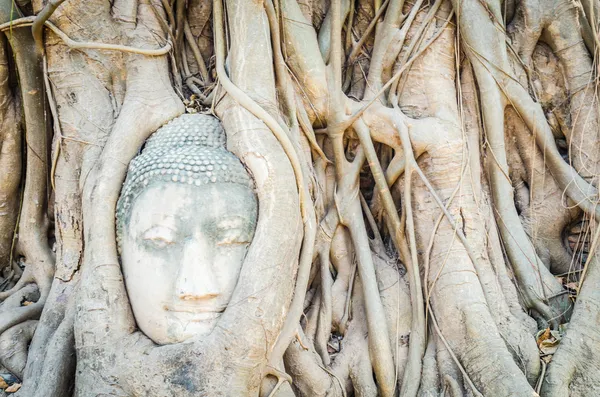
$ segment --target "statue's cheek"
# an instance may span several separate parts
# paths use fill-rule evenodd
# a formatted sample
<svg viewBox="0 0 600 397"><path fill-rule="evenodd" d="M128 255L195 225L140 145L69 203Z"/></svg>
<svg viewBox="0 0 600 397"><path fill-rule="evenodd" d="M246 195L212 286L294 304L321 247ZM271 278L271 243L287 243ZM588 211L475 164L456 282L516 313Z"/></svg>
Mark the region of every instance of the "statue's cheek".
<svg viewBox="0 0 600 397"><path fill-rule="evenodd" d="M247 250L247 246L243 245L231 245L220 248L216 256L214 266L214 273L220 284L221 285L222 295L229 299L233 292L237 283Z"/></svg>

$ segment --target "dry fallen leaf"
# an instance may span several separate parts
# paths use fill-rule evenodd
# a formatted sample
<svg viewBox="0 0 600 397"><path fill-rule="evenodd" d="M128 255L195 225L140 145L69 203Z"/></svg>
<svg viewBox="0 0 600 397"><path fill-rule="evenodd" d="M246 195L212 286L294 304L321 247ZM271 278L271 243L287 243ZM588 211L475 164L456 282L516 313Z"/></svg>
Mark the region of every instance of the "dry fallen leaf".
<svg viewBox="0 0 600 397"><path fill-rule="evenodd" d="M546 328L545 330L539 332L537 338L537 343L541 348L541 344L547 339L551 337L550 328Z"/></svg>
<svg viewBox="0 0 600 397"><path fill-rule="evenodd" d="M556 338L552 338L542 342L539 346L540 350L545 354L550 355L554 354L558 348L559 340L555 339Z"/></svg>
<svg viewBox="0 0 600 397"><path fill-rule="evenodd" d="M22 304L22 306L28 306L32 304L34 302L28 301L24 301Z"/></svg>
<svg viewBox="0 0 600 397"><path fill-rule="evenodd" d="M547 328L538 332L536 340L539 348L542 353L546 355L551 355L555 353L558 348L558 345L562 337L560 331L550 330L550 328Z"/></svg>
<svg viewBox="0 0 600 397"><path fill-rule="evenodd" d="M0 389L5 389L9 386L8 385L2 377L0 377Z"/></svg>
<svg viewBox="0 0 600 397"><path fill-rule="evenodd" d="M570 282L565 285L567 288L578 292L579 288L579 287L578 283L574 282Z"/></svg>
<svg viewBox="0 0 600 397"><path fill-rule="evenodd" d="M4 390L8 393L14 393L18 391L21 387L21 384L19 383L14 383L14 384Z"/></svg>

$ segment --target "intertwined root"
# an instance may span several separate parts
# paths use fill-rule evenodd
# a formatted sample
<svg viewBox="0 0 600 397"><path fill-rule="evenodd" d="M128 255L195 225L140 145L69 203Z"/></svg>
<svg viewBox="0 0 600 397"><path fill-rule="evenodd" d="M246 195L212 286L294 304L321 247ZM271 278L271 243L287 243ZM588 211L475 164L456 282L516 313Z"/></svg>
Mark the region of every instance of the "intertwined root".
<svg viewBox="0 0 600 397"><path fill-rule="evenodd" d="M577 303L567 330L566 335L560 342L560 347L554 355L542 388L543 395L552 397L565 396L587 396L597 394L600 390L600 366L596 352L599 347L600 335L598 328L598 321L600 317L600 293L597 287L600 280L600 270L595 256L591 261L592 266L586 276L577 299Z"/></svg>
<svg viewBox="0 0 600 397"><path fill-rule="evenodd" d="M18 277L17 270L12 265L12 255L15 238L15 229L18 217L19 198L22 162L21 147L21 131L20 118L17 112L16 102L8 85L9 75L9 69L6 44L2 43L0 47L0 113L2 121L0 125L0 169L2 173L0 180L0 281L1 291L7 288L9 283Z"/></svg>

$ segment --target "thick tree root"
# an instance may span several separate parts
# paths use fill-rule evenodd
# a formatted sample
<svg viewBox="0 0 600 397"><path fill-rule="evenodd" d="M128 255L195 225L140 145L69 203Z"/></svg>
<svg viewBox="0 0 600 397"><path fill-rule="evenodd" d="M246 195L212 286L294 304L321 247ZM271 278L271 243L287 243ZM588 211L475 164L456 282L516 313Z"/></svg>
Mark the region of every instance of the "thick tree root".
<svg viewBox="0 0 600 397"><path fill-rule="evenodd" d="M19 210L22 155L20 118L17 112L16 104L9 86L9 67L7 53L6 42L1 42L0 47L0 167L2 171L0 178L0 280L4 281L4 278L9 276L12 265L15 231Z"/></svg>
<svg viewBox="0 0 600 397"><path fill-rule="evenodd" d="M600 263L595 255L591 261L591 265L578 297L574 312L569 323L566 334L561 341L558 351L554 354L542 387L542 395L550 397L577 396L591 396L600 394L600 362L596 353L600 347L600 331L598 327L598 319L600 315L600 292L598 288L600 281Z"/></svg>
<svg viewBox="0 0 600 397"><path fill-rule="evenodd" d="M38 319L46 302L54 272L54 258L49 247L47 210L48 198L47 186L48 176L48 146L49 134L41 68L41 57L36 53L33 38L30 31L18 29L13 32L6 32L12 47L16 67L19 72L19 85L23 107L23 115L25 127L26 155L25 181L19 218L18 232L19 236L15 253L23 257L26 267L18 283L10 290L0 294L0 300L4 300L0 322L0 334L28 320ZM0 7L0 22L6 22L22 15L13 3L1 2ZM33 287L39 291L35 299L29 298L29 306L21 306L22 300L16 305L10 303L11 299L24 298ZM22 363L11 363L23 375L21 366ZM13 334L8 333L7 338L12 338ZM32 282L37 285L25 285ZM32 334L27 334L29 340Z"/></svg>
<svg viewBox="0 0 600 397"><path fill-rule="evenodd" d="M30 320L19 323L0 335L0 363L11 372L18 377L22 379L28 356L28 347L36 328L37 324L37 320Z"/></svg>

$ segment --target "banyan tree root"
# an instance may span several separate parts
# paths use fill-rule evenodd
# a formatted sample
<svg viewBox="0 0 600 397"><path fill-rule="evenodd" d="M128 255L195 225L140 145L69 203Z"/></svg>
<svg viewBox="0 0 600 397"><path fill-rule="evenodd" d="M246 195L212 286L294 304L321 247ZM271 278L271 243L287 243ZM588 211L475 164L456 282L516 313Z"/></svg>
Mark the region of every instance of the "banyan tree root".
<svg viewBox="0 0 600 397"><path fill-rule="evenodd" d="M37 320L28 320L14 326L0 336L0 350L2 355L0 362L3 366L18 377L23 379L24 370L26 365L28 354L28 348L37 326Z"/></svg>
<svg viewBox="0 0 600 397"><path fill-rule="evenodd" d="M22 377L26 361L27 347L32 337L35 326L30 320L38 320L49 293L54 270L54 258L51 252L48 239L49 222L47 216L48 194L47 187L48 173L47 152L49 131L47 127L46 109L40 57L35 51L31 31L21 30L5 33L11 46L15 65L19 73L18 85L20 90L23 111L25 151L25 168L22 201L19 211L18 238L10 250L10 256L22 257L25 264L25 270L14 286L10 289L0 293L2 315L0 319L0 334L6 344L9 340L14 342L13 351L3 349L3 364L16 373ZM20 16L20 11L12 3L0 3L0 17L4 23ZM34 287L38 293L24 304L27 291ZM21 147L13 148L19 152ZM18 123L13 128L19 129Z"/></svg>
<svg viewBox="0 0 600 397"><path fill-rule="evenodd" d="M600 313L600 295L597 286L600 281L600 266L596 254L591 259L590 266L578 297L576 306L564 337L560 343L560 347L553 357L542 387L542 395L551 397L566 396L587 396L594 395L600 392L600 366L596 353L600 336L597 324L597 320Z"/></svg>
<svg viewBox="0 0 600 397"><path fill-rule="evenodd" d="M456 221L454 225L444 218L435 228L433 220L442 215L439 208L422 182L415 182L414 192L424 192L415 196L417 234L421 243L420 252L426 252L426 243L432 239L435 243L428 254L429 258L421 262L430 262L427 277L430 303L442 333L479 391L484 394L511 395L526 391L529 383L534 380L539 369L536 347L529 335L530 324L522 321L522 317L511 313L508 302L516 296L500 288L499 280L503 277L501 271L494 269L486 252L485 232L482 230L490 213L485 194L478 197L476 187L482 185L478 174L479 164L470 163L467 155L467 134L479 134L478 121L474 120L463 133L458 127L458 111L455 107L453 113L447 111L447 119L438 121L432 130L432 123L412 124L411 135L423 141L426 133L432 134L419 164L433 187L448 206L448 211ZM448 97L438 95L442 106L452 109L452 99L456 94L451 79L438 78L418 87L412 83L423 67L434 61L436 52L451 51L451 46L443 45L444 40L451 40L451 34L441 35L439 44L434 43L430 54L426 54L419 62L417 68L408 75L406 88L408 92L422 90L426 93L442 88ZM519 379L521 389L503 390L507 383L484 380L486 373L478 368L478 349L494 351L498 365L510 367L519 366L527 376ZM417 108L422 105L407 95L399 97L400 104ZM473 261L458 238L458 232L466 235L470 251L476 253ZM462 72L463 87L468 87L469 81L468 72ZM420 110L434 115L434 110ZM496 331L489 328L489 324L495 324ZM452 300L454 305L441 304ZM481 321L482 316L488 316L489 320ZM484 331L480 324L487 324ZM444 164L442 173L439 164ZM438 349L447 349L441 344Z"/></svg>
<svg viewBox="0 0 600 397"><path fill-rule="evenodd" d="M26 162L25 183L19 220L19 237L15 253L23 257L27 266L25 272L13 290L17 290L28 282L36 282L40 289L41 295L40 310L48 293L54 269L54 262L47 239L48 229L48 221L46 215L48 194L47 190L48 168L47 162L48 130L41 65L41 59L31 47L33 40L30 32L25 30L4 33L9 38L15 58L16 67L22 71L19 75L19 85L23 102L26 149ZM3 23L20 14L11 4L3 4L1 10ZM11 292L0 293L0 299L6 298Z"/></svg>
<svg viewBox="0 0 600 397"><path fill-rule="evenodd" d="M40 312L36 310L25 312L29 313L29 317L23 317L23 307L34 306L33 302L38 301L40 297L40 292L36 285L31 284L24 287L5 300L0 307L0 315L4 318L9 318L13 321L7 325L7 329L0 335L0 364L6 368L18 377L22 379L27 359L28 348L37 325Z"/></svg>
<svg viewBox="0 0 600 397"><path fill-rule="evenodd" d="M7 44L5 40L0 47L0 111L2 123L0 130L0 167L3 171L0 180L0 279L3 285L8 285L16 276L11 262L14 245L15 229L19 211L21 172L21 133L20 118L16 108L17 103L9 86L9 67L7 53Z"/></svg>
<svg viewBox="0 0 600 397"><path fill-rule="evenodd" d="M533 344L533 340L528 337L525 328L521 328L520 332L516 330L510 331L515 335L521 335L514 340L518 340L522 343L529 347L524 350L520 349L517 350L524 351L530 351L529 356L530 358L526 361L532 365L533 365L534 371L529 368L530 376L531 378L535 378L535 368L537 368L539 364L535 356L535 345ZM424 134L426 130L430 130L437 124L433 124L433 120L428 124L424 123L420 123L423 129L418 129L414 126L420 124L415 121L413 122L411 119L410 124L415 130L410 132L413 134L410 136L415 136L421 142L427 142L420 145L428 145L425 143L433 142L433 139L431 141L427 141L427 138ZM374 110L374 111L368 113L373 115L369 118L367 118L367 112L365 118L367 124L378 122L383 124L387 118L388 120L392 117L387 117L387 111L378 111ZM511 357L509 350L503 350L508 348L502 344L498 345L499 351L504 351L504 359L508 366L516 366ZM381 125L373 124L379 128L372 128L371 133L375 136L385 136L385 125L379 126ZM487 388L499 387L503 387L499 384L494 386L493 382L487 382L482 379L477 379L477 383L486 384ZM446 123L442 123L438 125L443 128L435 129L436 133L442 132L446 128L452 124ZM521 390L526 391L528 388L527 382L525 378L523 378L523 384L514 390ZM474 306L466 305L462 310L466 312L471 312ZM315 98L311 98L310 102L314 104L323 99L316 97ZM460 335L464 333L463 331L456 331L449 333L453 336L456 335ZM316 74L319 69L318 67L311 69L312 74ZM454 154L455 152L451 146L448 150L448 153ZM302 29L298 27L300 25L294 25L293 28L290 24L290 28L295 29ZM305 37L302 44L305 48L307 44L306 37ZM317 86L317 84L310 84L310 83L306 85L311 88ZM514 341L511 341L512 336L506 336L509 338L507 343L514 343ZM294 71L298 74L305 72L300 69L298 71ZM463 261L466 264L470 262L466 257ZM433 138L435 135L429 131L429 136ZM294 13L294 19L298 20L298 15ZM299 52L294 52L295 56L300 57ZM308 76L303 75L303 78L309 81ZM487 347L485 343L481 343L482 348ZM433 151L433 144L428 148ZM473 281L478 284L480 281L477 279ZM458 175L460 178L460 171L461 167L457 170L459 171ZM460 348L465 348L468 346L465 344ZM440 163L448 164L448 162L441 161ZM454 188L456 181L454 181L454 184L450 185ZM444 316L444 318L450 318L453 316ZM473 342L475 343L478 338L474 338ZM415 150L418 150L419 145L414 145L418 148ZM471 369L476 372L477 372L477 369ZM457 296L457 294L454 294L450 296ZM504 299L500 297L494 299ZM500 338L496 337L496 340L500 340ZM511 322L509 321L504 324L508 324ZM298 34L299 32L295 31L294 33ZM293 34L290 34L290 37L293 37ZM478 274L479 270L484 268L478 268ZM493 293L490 290L489 294ZM489 304L493 307L494 304ZM288 50L290 48L288 43ZM447 302L448 298L444 301ZM483 293L481 296L483 299ZM492 299L491 295L489 299ZM373 106L376 107L375 103ZM314 76L317 78L319 76ZM522 361L521 359L517 361ZM514 371L513 369L509 371ZM421 149L421 153L423 152ZM431 233L427 233L428 235ZM443 247L440 249L444 249ZM459 139L460 141L460 134ZM451 240L448 241L451 242Z"/></svg>
<svg viewBox="0 0 600 397"><path fill-rule="evenodd" d="M519 219L513 199L511 181L507 178L508 174L504 136L505 117L504 111L509 101L494 78L500 72L490 73L486 62L490 62L506 74L509 69L506 46L503 36L490 24L490 35L480 36L466 30L463 38L470 48L467 52L471 60L478 84L491 88L481 92L482 110L486 136L493 161L488 162L491 181L491 189L498 226L509 258L522 290L527 307L538 311L542 317L556 325L556 317L561 311L559 307L551 308L548 297L560 292L561 287L542 263L529 240ZM457 2L453 5L459 9L459 22L462 28L481 20L489 21L490 15L482 4L465 4ZM499 4L492 4L492 17L500 18Z"/></svg>
<svg viewBox="0 0 600 397"><path fill-rule="evenodd" d="M527 1L521 2L516 10L516 15L509 29L516 50L526 65L532 60L535 47L541 36L557 58L564 71L564 79L569 91L569 113L570 119L562 130L569 148L569 162L583 178L595 185L600 165L598 161L600 154L597 102L597 93L591 81L593 77L593 55L586 50L581 30L571 28L579 25L578 19L581 12L574 3L562 0L554 0L539 8Z"/></svg>

